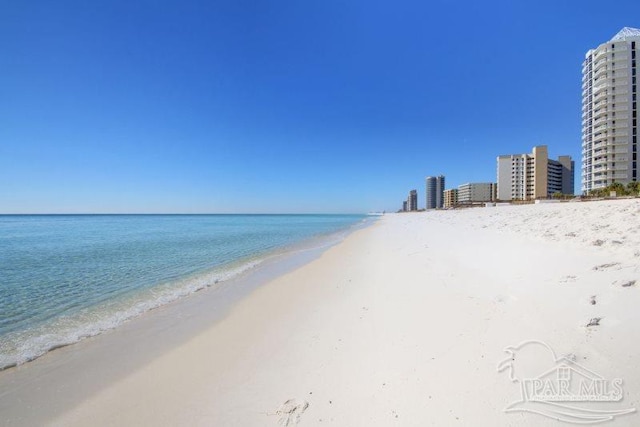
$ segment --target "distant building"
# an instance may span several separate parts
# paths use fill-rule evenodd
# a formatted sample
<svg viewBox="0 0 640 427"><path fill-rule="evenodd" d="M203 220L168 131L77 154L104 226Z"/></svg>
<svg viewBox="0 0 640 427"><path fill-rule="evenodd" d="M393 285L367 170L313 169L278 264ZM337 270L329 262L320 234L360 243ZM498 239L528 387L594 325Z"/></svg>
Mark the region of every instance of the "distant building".
<svg viewBox="0 0 640 427"><path fill-rule="evenodd" d="M409 211L416 211L418 210L417 199L417 189L416 191L415 189L410 191L407 201L407 207Z"/></svg>
<svg viewBox="0 0 640 427"><path fill-rule="evenodd" d="M408 211L407 210L407 201L405 201L407 200L403 201L402 210L404 212Z"/></svg>
<svg viewBox="0 0 640 427"><path fill-rule="evenodd" d="M457 190L457 204L468 204L484 202L491 202L496 200L496 189L497 185L494 183L467 183L459 186Z"/></svg>
<svg viewBox="0 0 640 427"><path fill-rule="evenodd" d="M640 29L625 27L610 40L587 52L582 66L582 192L587 194L592 190L605 188L614 183L626 184L639 179L638 168L637 86L636 81L638 72L637 57L640 47Z"/></svg>
<svg viewBox="0 0 640 427"><path fill-rule="evenodd" d="M444 207L444 197L445 177L442 175L436 177L430 176L426 178L426 209L440 209Z"/></svg>
<svg viewBox="0 0 640 427"><path fill-rule="evenodd" d="M445 209L448 209L454 207L458 204L458 189L448 189L443 192L443 197L444 201L443 205Z"/></svg>
<svg viewBox="0 0 640 427"><path fill-rule="evenodd" d="M498 157L498 200L530 200L551 197L554 193L573 194L573 175L574 163L569 156L561 156L556 160L550 160L546 145L540 145L533 148L532 154L512 154Z"/></svg>

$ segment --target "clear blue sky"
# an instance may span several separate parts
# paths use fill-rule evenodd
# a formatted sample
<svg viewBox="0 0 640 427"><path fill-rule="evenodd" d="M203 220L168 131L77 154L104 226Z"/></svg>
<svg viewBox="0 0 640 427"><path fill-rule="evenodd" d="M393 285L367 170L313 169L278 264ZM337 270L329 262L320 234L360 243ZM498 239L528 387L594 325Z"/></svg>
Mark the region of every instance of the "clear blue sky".
<svg viewBox="0 0 640 427"><path fill-rule="evenodd" d="M419 205L424 206L424 177L444 173L449 188L469 181L495 181L496 155L529 151L533 145L548 144L551 157L567 153L575 157L579 182L581 63L587 50L609 39L624 26L640 27L640 2L623 0L610 4L588 1L342 1L324 0L244 1L136 1L60 1L0 0L0 213L121 212L360 212L397 209L411 188L419 189Z"/></svg>

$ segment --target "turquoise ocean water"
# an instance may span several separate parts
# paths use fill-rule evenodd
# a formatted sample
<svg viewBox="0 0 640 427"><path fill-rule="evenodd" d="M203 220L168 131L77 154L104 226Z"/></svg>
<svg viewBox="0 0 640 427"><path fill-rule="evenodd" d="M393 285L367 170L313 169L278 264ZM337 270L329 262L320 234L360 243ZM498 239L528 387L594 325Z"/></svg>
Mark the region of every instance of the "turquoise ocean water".
<svg viewBox="0 0 640 427"><path fill-rule="evenodd" d="M345 231L365 221L365 215L9 215L0 217L0 369L29 361L55 348L73 343L114 327L149 310L229 279L259 264L269 257L310 239Z"/></svg>

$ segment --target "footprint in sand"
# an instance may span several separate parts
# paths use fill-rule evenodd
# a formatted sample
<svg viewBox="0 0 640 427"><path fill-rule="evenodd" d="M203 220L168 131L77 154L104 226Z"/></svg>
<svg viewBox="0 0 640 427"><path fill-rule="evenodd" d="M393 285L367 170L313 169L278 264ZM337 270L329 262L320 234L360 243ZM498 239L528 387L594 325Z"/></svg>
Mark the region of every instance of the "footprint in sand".
<svg viewBox="0 0 640 427"><path fill-rule="evenodd" d="M564 276L560 279L560 283L567 283L574 282L577 280L577 276L571 275L566 275L568 276Z"/></svg>
<svg viewBox="0 0 640 427"><path fill-rule="evenodd" d="M593 267L593 270L598 271L603 271L611 269L614 267L617 267L616 270L620 270L620 263L618 262L614 262L610 263L607 263L596 266Z"/></svg>
<svg viewBox="0 0 640 427"><path fill-rule="evenodd" d="M636 280L627 280L623 281L617 281L613 282L613 285L618 285L622 287L630 287L635 285L636 284Z"/></svg>
<svg viewBox="0 0 640 427"><path fill-rule="evenodd" d="M280 407L275 413L280 417L278 422L280 426L286 427L298 425L301 415L305 412L309 405L308 401L299 401L295 399L290 399L283 403Z"/></svg>
<svg viewBox="0 0 640 427"><path fill-rule="evenodd" d="M595 317L591 319L590 320L586 325L586 327L588 327L599 326L602 319L601 317Z"/></svg>

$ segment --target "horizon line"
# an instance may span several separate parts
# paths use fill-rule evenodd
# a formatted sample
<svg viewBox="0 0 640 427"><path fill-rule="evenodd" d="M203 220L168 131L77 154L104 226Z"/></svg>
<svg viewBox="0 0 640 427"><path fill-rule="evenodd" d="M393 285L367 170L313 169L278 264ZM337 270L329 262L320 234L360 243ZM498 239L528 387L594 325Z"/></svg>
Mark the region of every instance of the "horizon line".
<svg viewBox="0 0 640 427"><path fill-rule="evenodd" d="M65 216L77 215L88 216L93 215L98 216L121 215L202 215L365 215L369 212L306 212L302 213L286 212L235 212L201 213L190 213L170 212L164 213L160 212L136 213L129 213L125 212L119 213L40 213L4 213L0 212L0 216L56 216L54 215Z"/></svg>

